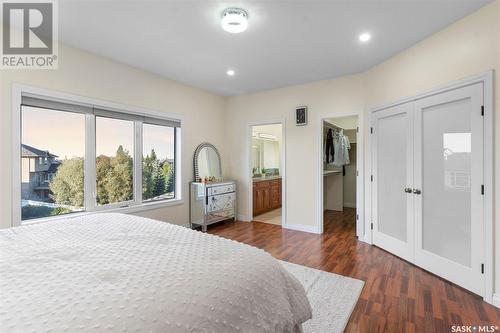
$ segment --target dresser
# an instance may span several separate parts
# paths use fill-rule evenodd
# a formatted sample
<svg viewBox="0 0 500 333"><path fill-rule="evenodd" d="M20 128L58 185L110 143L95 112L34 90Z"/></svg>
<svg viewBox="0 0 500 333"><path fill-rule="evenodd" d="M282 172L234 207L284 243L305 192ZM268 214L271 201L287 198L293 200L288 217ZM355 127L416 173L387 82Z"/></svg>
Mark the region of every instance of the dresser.
<svg viewBox="0 0 500 333"><path fill-rule="evenodd" d="M203 232L207 232L207 226L214 223L230 219L236 220L236 183L233 181L225 181L221 182L213 182L209 183L195 182L191 182L190 193L190 227L201 226Z"/></svg>

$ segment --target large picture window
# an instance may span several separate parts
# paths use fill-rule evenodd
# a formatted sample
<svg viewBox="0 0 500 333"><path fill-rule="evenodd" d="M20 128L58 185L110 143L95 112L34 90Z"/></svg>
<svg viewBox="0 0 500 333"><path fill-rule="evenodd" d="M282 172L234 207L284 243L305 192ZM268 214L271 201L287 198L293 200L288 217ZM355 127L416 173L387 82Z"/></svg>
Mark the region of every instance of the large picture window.
<svg viewBox="0 0 500 333"><path fill-rule="evenodd" d="M82 105L23 96L21 108L21 221L36 219L79 212L146 205L180 199L176 192L177 176L177 148L180 130L180 121L155 117L118 110L107 110L91 105Z"/></svg>
<svg viewBox="0 0 500 333"><path fill-rule="evenodd" d="M143 181L143 201L148 202L175 198L175 129L171 127L143 123L143 167L142 171Z"/></svg>
<svg viewBox="0 0 500 333"><path fill-rule="evenodd" d="M22 106L21 181L21 210L22 220L26 220L77 212L84 210L84 165L85 143L85 114L66 112L34 107Z"/></svg>
<svg viewBox="0 0 500 333"><path fill-rule="evenodd" d="M96 195L96 199L97 205L104 205L132 201L134 198L134 163L133 159L134 153L134 124L132 121L101 117L96 117L96 184L97 188Z"/></svg>

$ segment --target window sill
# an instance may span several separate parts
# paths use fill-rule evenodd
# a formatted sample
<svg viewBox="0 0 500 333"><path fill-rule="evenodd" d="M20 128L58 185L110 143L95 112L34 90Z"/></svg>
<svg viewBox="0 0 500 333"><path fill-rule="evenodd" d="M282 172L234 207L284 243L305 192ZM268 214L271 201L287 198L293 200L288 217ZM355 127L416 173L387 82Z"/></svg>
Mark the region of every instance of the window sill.
<svg viewBox="0 0 500 333"><path fill-rule="evenodd" d="M139 205L116 208L84 212L70 214L64 215L47 217L43 218L27 220L21 222L21 226L24 226L41 223L66 219L70 219L84 216L89 215L103 213L122 213L127 214L134 213L151 210L159 209L169 207L181 205L185 203L183 199L173 199L166 201L152 202Z"/></svg>

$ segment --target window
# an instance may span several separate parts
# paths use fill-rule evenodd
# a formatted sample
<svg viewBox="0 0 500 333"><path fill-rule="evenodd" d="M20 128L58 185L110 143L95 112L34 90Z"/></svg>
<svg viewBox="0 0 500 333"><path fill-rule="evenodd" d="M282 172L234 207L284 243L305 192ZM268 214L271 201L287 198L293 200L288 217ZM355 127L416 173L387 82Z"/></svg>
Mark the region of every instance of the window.
<svg viewBox="0 0 500 333"><path fill-rule="evenodd" d="M26 220L81 211L85 208L83 199L84 185L83 163L85 148L85 115L34 107L22 106L21 155L21 212L22 220ZM48 182L48 171L57 174L52 180ZM49 166L49 156L51 161Z"/></svg>
<svg viewBox="0 0 500 333"><path fill-rule="evenodd" d="M106 110L93 105L81 105L44 99L30 96L22 96L21 117L21 152L20 156L21 180L21 221L80 212L146 205L180 199L176 190L177 178L177 147L180 130L180 122L176 120L158 118L114 110Z"/></svg>
<svg viewBox="0 0 500 333"><path fill-rule="evenodd" d="M96 182L97 190L96 199L97 205L104 205L132 201L134 198L134 179L133 175L134 167L134 124L132 121L100 117L96 117Z"/></svg>
<svg viewBox="0 0 500 333"><path fill-rule="evenodd" d="M142 190L144 202L148 202L175 198L175 129L171 127L143 123L143 167L142 172L143 180L143 186Z"/></svg>

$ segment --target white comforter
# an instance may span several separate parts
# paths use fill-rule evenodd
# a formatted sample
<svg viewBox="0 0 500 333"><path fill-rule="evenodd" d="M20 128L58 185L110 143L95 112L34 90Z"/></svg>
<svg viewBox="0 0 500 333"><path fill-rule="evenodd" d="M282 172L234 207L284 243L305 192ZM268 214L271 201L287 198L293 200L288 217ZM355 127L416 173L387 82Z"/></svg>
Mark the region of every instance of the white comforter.
<svg viewBox="0 0 500 333"><path fill-rule="evenodd" d="M262 250L233 241L153 220L121 214L99 214L89 216L8 229L0 231L0 331L5 332L260 332L292 332L300 328L300 324L311 317L311 309L302 285L284 269L280 263Z"/></svg>

